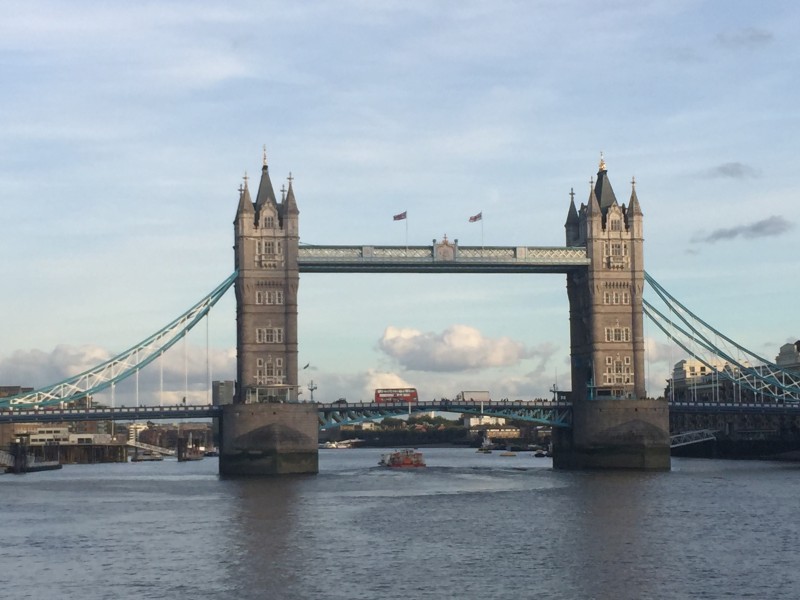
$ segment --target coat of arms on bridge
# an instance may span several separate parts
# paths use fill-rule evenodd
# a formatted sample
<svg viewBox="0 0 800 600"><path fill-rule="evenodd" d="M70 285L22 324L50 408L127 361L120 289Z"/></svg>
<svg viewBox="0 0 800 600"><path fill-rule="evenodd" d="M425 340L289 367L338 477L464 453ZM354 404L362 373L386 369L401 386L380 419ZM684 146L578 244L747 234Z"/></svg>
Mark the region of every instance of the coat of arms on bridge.
<svg viewBox="0 0 800 600"><path fill-rule="evenodd" d="M434 260L439 261L454 261L457 253L458 241L456 240L452 244L448 239L446 234L445 234L442 242L438 243L437 244L435 239L433 244Z"/></svg>

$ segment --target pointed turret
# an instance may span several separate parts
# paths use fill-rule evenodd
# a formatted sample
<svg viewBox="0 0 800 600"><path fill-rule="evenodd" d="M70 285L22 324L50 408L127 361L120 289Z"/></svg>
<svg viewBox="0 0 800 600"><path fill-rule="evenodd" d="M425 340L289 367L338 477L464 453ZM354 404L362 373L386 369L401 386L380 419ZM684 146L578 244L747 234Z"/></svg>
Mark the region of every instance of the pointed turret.
<svg viewBox="0 0 800 600"><path fill-rule="evenodd" d="M255 205L256 211L260 211L265 204L269 204L277 209L277 202L276 198L269 174L266 154L266 150L264 149L262 170L260 182Z"/></svg>
<svg viewBox="0 0 800 600"><path fill-rule="evenodd" d="M245 173L244 181L244 185L239 187L240 197L236 215L237 219L247 214L252 219L254 215L254 208L249 191L247 183L247 176Z"/></svg>
<svg viewBox="0 0 800 600"><path fill-rule="evenodd" d="M601 216L600 207L596 193L596 186L593 181L590 180L590 194L587 205L587 216L592 217Z"/></svg>
<svg viewBox="0 0 800 600"><path fill-rule="evenodd" d="M578 215L576 207L574 201L574 191L575 190L571 189L570 194L570 206L568 212L567 220L565 226L568 226L572 224L576 224L578 221Z"/></svg>
<svg viewBox="0 0 800 600"><path fill-rule="evenodd" d="M601 152L601 157L594 191L599 203L600 209L604 215L609 207L618 203L607 175L607 169Z"/></svg>
<svg viewBox="0 0 800 600"><path fill-rule="evenodd" d="M288 189L282 203L282 215L284 218L288 215L295 216L299 214L292 185L293 179L290 171L288 179Z"/></svg>
<svg viewBox="0 0 800 600"><path fill-rule="evenodd" d="M628 215L635 215L642 216L642 212L640 206L636 192L635 183L635 178L632 178L631 184L632 186L632 190L627 212Z"/></svg>
<svg viewBox="0 0 800 600"><path fill-rule="evenodd" d="M567 245L575 245L579 237L579 216L574 201L574 190L572 188L570 194L570 204L567 219L565 225Z"/></svg>
<svg viewBox="0 0 800 600"><path fill-rule="evenodd" d="M643 214L638 199L635 186L635 178L632 178L631 183L631 194L629 203L625 215L626 226L631 233L638 237L642 237L642 230Z"/></svg>

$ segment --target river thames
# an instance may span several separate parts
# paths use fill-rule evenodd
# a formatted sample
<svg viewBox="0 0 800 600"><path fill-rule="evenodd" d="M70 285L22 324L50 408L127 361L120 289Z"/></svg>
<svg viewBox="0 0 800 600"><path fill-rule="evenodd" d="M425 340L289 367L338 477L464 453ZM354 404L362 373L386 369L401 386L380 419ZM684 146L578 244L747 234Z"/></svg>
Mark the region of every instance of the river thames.
<svg viewBox="0 0 800 600"><path fill-rule="evenodd" d="M377 467L381 449L322 450L319 475L251 480L220 480L216 457L188 463L162 462L66 466L60 471L0 476L3 513L0 583L3 597L18 599L366 599L602 599L743 598L797 599L800 595L800 465L793 463L674 459L671 473L552 471L550 460L523 453L510 457L478 454L472 449L424 449L427 469L390 470Z"/></svg>

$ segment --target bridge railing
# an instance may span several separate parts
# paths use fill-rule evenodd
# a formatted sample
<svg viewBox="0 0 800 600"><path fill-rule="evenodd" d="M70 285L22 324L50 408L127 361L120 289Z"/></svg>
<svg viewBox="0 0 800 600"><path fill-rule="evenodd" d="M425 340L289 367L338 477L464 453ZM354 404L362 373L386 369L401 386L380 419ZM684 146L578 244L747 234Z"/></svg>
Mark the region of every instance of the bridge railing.
<svg viewBox="0 0 800 600"><path fill-rule="evenodd" d="M0 423L19 423L85 421L116 420L164 419L171 418L201 418L218 417L221 413L221 407L210 405L182 405L158 406L121 407L114 408L106 407L82 408L34 408L18 409L0 408Z"/></svg>
<svg viewBox="0 0 800 600"><path fill-rule="evenodd" d="M327 267L334 271L346 268L365 271L387 269L412 271L416 268L434 268L441 271L478 270L488 272L495 270L540 270L544 272L566 272L572 269L590 264L584 247L453 247L453 252L443 253L437 252L437 246L307 246L298 248L298 264L301 271L324 271Z"/></svg>

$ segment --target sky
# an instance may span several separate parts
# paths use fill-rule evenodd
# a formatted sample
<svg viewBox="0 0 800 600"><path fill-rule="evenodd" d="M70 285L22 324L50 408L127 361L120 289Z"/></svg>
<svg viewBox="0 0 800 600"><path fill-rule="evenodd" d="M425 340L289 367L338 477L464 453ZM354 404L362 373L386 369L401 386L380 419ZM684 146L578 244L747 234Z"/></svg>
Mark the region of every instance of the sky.
<svg viewBox="0 0 800 600"><path fill-rule="evenodd" d="M300 215L301 244L426 245L445 236L466 246L562 246L570 190L584 203L602 151L617 198L627 203L633 178L644 215L646 271L708 323L743 345L773 360L782 344L800 339L796 152L799 129L800 5L790 0L761 3L694 1L460 1L142 2L7 0L0 4L0 202L4 227L0 240L0 385L44 386L81 372L134 345L167 324L222 282L233 270L233 221L243 174L258 178L264 145L276 190L291 172ZM532 399L569 386L569 333L565 275L302 274L299 293L299 357L304 400L369 400L375 387L417 387L422 399L453 397L460 390L489 390L494 398ZM189 339L139 376L139 403L206 401L209 380L235 378L235 305L230 291ZM686 355L646 322L648 394L659 396L673 364ZM121 384L119 403L135 392ZM408 221L391 220L405 210Z"/></svg>

